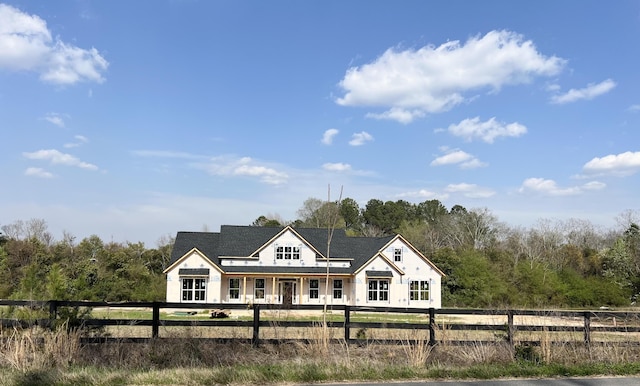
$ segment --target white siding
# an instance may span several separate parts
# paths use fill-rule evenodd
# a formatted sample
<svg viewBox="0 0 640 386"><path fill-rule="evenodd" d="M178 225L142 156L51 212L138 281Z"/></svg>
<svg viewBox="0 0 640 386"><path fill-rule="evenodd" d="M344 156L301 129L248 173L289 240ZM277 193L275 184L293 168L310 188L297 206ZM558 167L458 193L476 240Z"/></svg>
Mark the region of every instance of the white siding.
<svg viewBox="0 0 640 386"><path fill-rule="evenodd" d="M333 299L333 276L329 282L327 305L340 305L345 304L362 306L429 308L441 308L441 274L409 246L405 244L402 238L398 237L374 258L361 269L355 277L343 276L338 278L343 280L343 295L341 299ZM326 267L325 262L317 259L315 251L306 245L294 232L288 230L261 249L257 258L237 257L221 257L221 265L226 266L252 266L247 271L260 272L260 266L298 268L300 276L290 276L289 279L295 280L296 287L293 296L293 304L316 304L321 305L325 303L325 276L305 276L306 269L310 267ZM167 273L167 302L182 302L182 283L178 273L181 268L199 269L208 267L209 273L206 289L206 303L280 303L280 280L284 277L277 277L274 284L273 276L256 274L236 276L240 281L240 295L238 299L229 299L229 275L222 277L220 271L198 252L192 251ZM387 301L369 301L367 271L381 271L390 273L391 277L377 277L376 280L389 280L389 294ZM410 300L409 285L412 280L429 282L429 301ZM300 248L300 259L276 259L276 246L294 246ZM265 278L265 299L254 299L254 284L256 278ZM319 280L318 299L309 299L309 279ZM331 260L331 266L349 267L352 262ZM402 261L394 262L394 251L397 247L402 250Z"/></svg>
<svg viewBox="0 0 640 386"><path fill-rule="evenodd" d="M221 273L197 252L191 252L188 256L183 259L180 264L175 266L172 270L167 273L167 287L166 302L182 302L182 283L179 274L179 269L184 268L196 269L201 268L209 268L209 276L206 285L206 303L216 303L221 301L220 296Z"/></svg>
<svg viewBox="0 0 640 386"><path fill-rule="evenodd" d="M388 261L379 256L371 261L356 275L355 280L357 287L354 305L364 306L427 308L441 308L441 274L404 243L401 239L397 239L382 252L386 258L402 271L404 275L395 270ZM393 274L389 279L389 301L368 301L368 284L367 271L384 271ZM410 280L429 281L429 301L411 301L409 295ZM394 262L394 248L402 248L402 262ZM374 279L380 280L388 278L382 277Z"/></svg>

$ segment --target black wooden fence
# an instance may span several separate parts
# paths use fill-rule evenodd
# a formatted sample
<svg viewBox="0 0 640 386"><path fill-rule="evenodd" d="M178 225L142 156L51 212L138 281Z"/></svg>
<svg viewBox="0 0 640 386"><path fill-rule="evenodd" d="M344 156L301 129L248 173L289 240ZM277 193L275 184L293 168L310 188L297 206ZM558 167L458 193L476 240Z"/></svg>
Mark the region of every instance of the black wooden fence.
<svg viewBox="0 0 640 386"><path fill-rule="evenodd" d="M585 310L581 311L553 310L504 310L433 308L423 309L368 307L341 305L331 305L330 309L333 320L340 314L339 321L327 321L327 328L344 330L344 342L357 343L365 339L358 334L354 337L353 331L378 330L428 330L428 344L433 345L446 342L452 344L467 344L471 342L507 342L512 345L523 342L535 344L540 340L518 338L519 334L558 333L561 341L566 342L568 333L581 335L580 343L589 344L602 341L640 345L640 311ZM146 342L152 339L166 338L160 334L161 327L223 327L251 329L252 333L250 339L232 338L232 340L246 340L255 345L265 341L280 341L284 340L261 338L261 328L273 328L274 324L265 311L312 311L322 316L323 306L311 305L252 305L251 320L240 320L229 318L216 318L206 319L186 317L182 319L168 318L160 311L165 310L177 315L190 315L197 310L247 310L248 306L243 304L140 302L42 301L0 300L0 322L3 328L11 327L18 328L40 327L52 330L63 322L61 315L63 309L93 309L98 308L151 310L151 319L83 318L66 321L67 326L89 330L111 326L126 326L149 327L151 331L146 337L116 336L84 336L84 342L106 342L112 340L135 342ZM301 328L318 327L318 321L304 320L296 317L277 321L278 328ZM424 316L424 322L415 322L416 318L410 318L413 322L384 321L385 317L380 313L393 315L400 314ZM456 338L454 332L462 331L471 334L485 332L496 339L488 339L486 334L470 339ZM375 321L352 321L353 315L376 314ZM389 343L398 342L398 338L375 338L375 343ZM470 323L471 318L484 316L487 323L480 322ZM14 313L8 312L12 308L25 309L33 312ZM4 317L4 315L39 315L36 317ZM594 334L599 334L600 340L593 340ZM539 322L538 318L544 318L544 323ZM517 324L515 318L522 319Z"/></svg>

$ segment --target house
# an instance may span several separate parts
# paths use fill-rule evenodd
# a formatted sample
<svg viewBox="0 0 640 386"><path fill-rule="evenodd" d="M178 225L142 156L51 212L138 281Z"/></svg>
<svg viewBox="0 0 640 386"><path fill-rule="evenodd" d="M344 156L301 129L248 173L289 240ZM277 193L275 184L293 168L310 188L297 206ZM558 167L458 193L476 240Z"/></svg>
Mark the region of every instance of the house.
<svg viewBox="0 0 640 386"><path fill-rule="evenodd" d="M339 305L422 308L441 308L441 279L444 273L400 235L381 237L348 237L343 229L335 229L328 249L327 242L329 233L327 229L314 228L235 226L223 225L219 232L178 232L169 264L164 272L167 278L167 302L200 303L285 304L323 304L326 295L328 305ZM327 270L329 278L327 287Z"/></svg>

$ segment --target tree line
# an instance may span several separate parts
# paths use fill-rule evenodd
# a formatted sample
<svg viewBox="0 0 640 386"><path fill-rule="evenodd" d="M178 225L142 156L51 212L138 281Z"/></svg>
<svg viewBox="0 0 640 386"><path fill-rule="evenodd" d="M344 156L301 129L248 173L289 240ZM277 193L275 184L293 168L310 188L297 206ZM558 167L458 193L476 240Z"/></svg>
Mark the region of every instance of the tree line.
<svg viewBox="0 0 640 386"><path fill-rule="evenodd" d="M160 238L157 248L148 249L142 242L105 242L95 235L85 238L79 242L69 232L63 232L63 238L56 241L49 231L45 219L32 219L27 221L19 220L1 227L0 244L0 298L27 300L85 300L108 301L149 301L165 299L166 285L162 272L169 260L174 238L167 236Z"/></svg>
<svg viewBox="0 0 640 386"><path fill-rule="evenodd" d="M640 290L640 212L628 210L616 217L617 229L603 229L584 219L555 220L541 219L532 227L511 226L502 222L486 208L468 209L457 204L448 209L438 200L428 200L415 204L403 200L391 201L372 199L361 209L356 200L349 198L333 202L309 197L297 212L298 219L291 222L282 221L278 216L262 215L253 222L254 226L279 226L288 224L305 227L330 227L334 218L338 218L336 225L345 229L352 236L379 236L400 233L448 275L443 280L443 305L466 307L589 307L634 305Z"/></svg>
<svg viewBox="0 0 640 386"><path fill-rule="evenodd" d="M260 215L251 226L343 227L349 235L374 237L400 233L448 275L443 280L443 307L588 307L633 305L640 291L640 241L639 212L629 210L618 215L616 229L602 229L583 219L557 220L541 219L532 227L510 226L502 222L486 208L468 209L456 204L448 210L438 199L415 204L403 200L389 201L370 199L362 209L355 200L349 197L335 202L308 197L296 213L298 218L287 222L277 215ZM174 240L173 235L161 237L155 248L148 248L141 242L104 242L96 234L78 241L66 231L58 241L49 233L45 219L32 219L27 221L20 220L0 226L0 298L47 300L161 301L165 299L166 284L163 272L169 260Z"/></svg>

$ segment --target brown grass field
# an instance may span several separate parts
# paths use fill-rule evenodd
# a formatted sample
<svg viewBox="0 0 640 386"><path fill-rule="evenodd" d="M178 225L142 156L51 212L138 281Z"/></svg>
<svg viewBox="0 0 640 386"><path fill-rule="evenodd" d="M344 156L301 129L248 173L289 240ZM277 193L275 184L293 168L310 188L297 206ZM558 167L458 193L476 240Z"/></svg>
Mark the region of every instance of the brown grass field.
<svg viewBox="0 0 640 386"><path fill-rule="evenodd" d="M421 315L408 315L406 321L425 326L417 329L351 328L351 343L345 342L343 328L324 328L317 314L286 312L265 312L262 318L268 325L260 327L260 338L265 340L257 348L248 343L253 332L251 327L189 326L160 327L160 338L134 343L127 342L126 337L151 337L151 327L137 325L133 320L146 315L147 310L136 310L137 314L130 324L105 327L92 332L93 336L110 337L109 344L82 344L81 339L87 332L67 328L63 325L54 330L35 327L24 329L0 328L0 379L5 375L14 381L0 381L0 386L18 384L41 384L41 381L15 381L22 374L55 374L58 384L75 383L66 378L80 369L91 372L85 377L91 381L77 384L108 384L106 374L162 371L168 378L157 382L165 384L199 384L203 382L188 377L205 371L209 384L253 384L278 383L299 379L309 381L353 379L401 379L419 376L427 371L451 373L455 369L507 368L523 364L537 368L548 366L566 372L576 366L587 366L597 373L610 371L617 366L626 366L624 372L640 371L640 332L592 332L590 344L584 344L583 318L559 318L553 315L538 317L514 317L516 331L513 344L507 342L505 328L492 331L458 330L456 326L465 325L480 326L485 325L506 326L506 316L438 315L436 334L438 343L434 346L429 345L428 317ZM593 318L590 327L618 326L638 327L638 320L618 320ZM193 315L162 314L161 320L207 320L207 313ZM350 318L353 323L385 320L385 315L355 314ZM284 321L317 319L311 327L284 327ZM232 311L229 320L248 320L252 311ZM244 342L221 343L207 338L222 338L242 338ZM154 384L144 376L140 381L113 382L117 384ZM541 331L523 331L525 326L549 326ZM400 323L404 317L393 314L387 322ZM549 331L560 324L570 330L560 332ZM342 316L337 314L328 319L339 321ZM183 373L178 369L193 369L191 373ZM272 343L268 339L278 339L281 343ZM109 315L122 318L117 312Z"/></svg>

